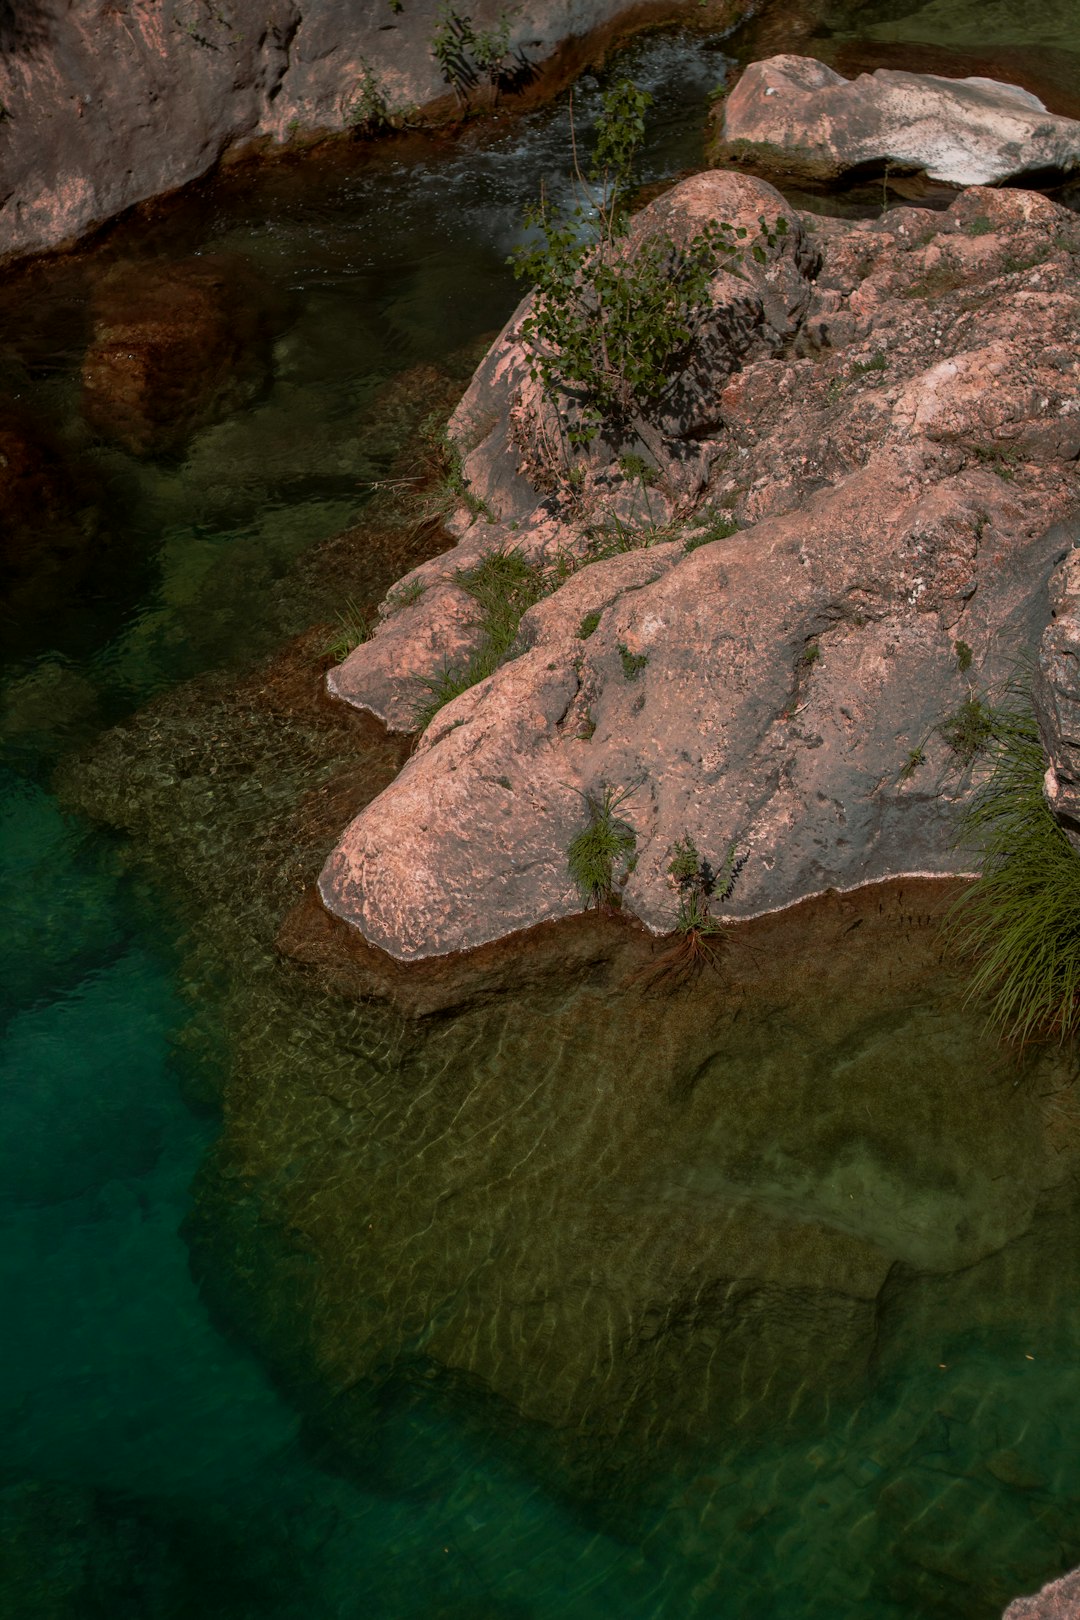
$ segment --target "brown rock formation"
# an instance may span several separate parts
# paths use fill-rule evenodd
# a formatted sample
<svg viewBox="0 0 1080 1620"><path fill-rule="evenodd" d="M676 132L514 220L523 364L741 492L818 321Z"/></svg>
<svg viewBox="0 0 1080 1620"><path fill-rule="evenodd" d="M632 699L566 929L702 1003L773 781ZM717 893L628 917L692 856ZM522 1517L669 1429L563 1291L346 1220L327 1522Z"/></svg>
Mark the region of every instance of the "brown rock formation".
<svg viewBox="0 0 1080 1620"><path fill-rule="evenodd" d="M122 266L103 281L96 295L94 333L83 360L83 405L86 418L98 433L137 456L179 450L192 432L251 402L265 390L271 378L273 330L281 310L244 260L216 255L163 264Z"/></svg>
<svg viewBox="0 0 1080 1620"><path fill-rule="evenodd" d="M516 313L478 372L453 422L469 453L464 468L497 521L464 526L461 547L410 576L427 589L330 676L330 690L407 731L423 692L416 675L434 676L483 634L457 572L488 551L513 548L538 559L588 556L589 533L621 511L626 553L583 567L524 617L514 659L439 711L402 774L349 828L320 878L324 903L391 955L405 962L472 947L580 908L566 849L585 823L583 795L630 789L621 811L636 836L636 862L623 874L622 905L658 934L673 928L678 904L666 871L675 841L689 835L715 866L732 844L747 859L726 912L747 917L818 892L909 873L955 870L955 805L968 792L970 773L937 728L972 695L990 693L1034 647L1045 623L1047 575L1076 530L1079 356L1075 221L1036 194L974 189L943 215L903 209L871 222L818 221L819 269L798 221L762 264L717 276L715 318L705 335L711 359L681 395L683 415L653 422L663 440L659 486L643 491L613 465L613 447L595 442L577 493L559 481L546 401L529 379ZM763 182L715 172L689 180L643 214L637 226L711 210L720 218L785 212L782 198ZM686 553L694 528L733 514L743 531Z"/></svg>
<svg viewBox="0 0 1080 1620"><path fill-rule="evenodd" d="M881 68L850 81L814 57L779 55L750 65L730 95L714 109L716 162L747 161L762 169L826 181L872 165L924 172L931 179L964 186L992 184L1032 173L1069 172L1080 165L1080 123L1048 113L1040 99L1016 86L978 78L953 79Z"/></svg>

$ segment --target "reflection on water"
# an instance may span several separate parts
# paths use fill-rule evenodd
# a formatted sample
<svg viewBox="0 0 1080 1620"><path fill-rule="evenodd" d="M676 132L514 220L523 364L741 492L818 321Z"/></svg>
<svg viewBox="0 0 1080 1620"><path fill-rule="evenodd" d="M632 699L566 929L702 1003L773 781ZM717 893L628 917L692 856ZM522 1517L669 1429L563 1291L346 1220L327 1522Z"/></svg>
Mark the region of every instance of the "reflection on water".
<svg viewBox="0 0 1080 1620"><path fill-rule="evenodd" d="M30 270L4 287L3 387L34 408L93 494L94 536L74 598L68 564L26 598L7 642L0 890L7 925L0 978L2 1281L21 1330L3 1337L0 1610L29 1619L575 1617L980 1620L1080 1556L1075 1357L1080 1296L1074 1071L1060 1053L1012 1058L989 1043L938 964L930 895L838 901L746 934L713 977L652 991L632 938L583 979L477 1005L421 1026L339 994L274 952L276 930L348 816L399 767L400 750L318 699L323 644L344 595L369 603L434 539L368 493L371 480L408 475L423 415L447 411L479 337L501 324L517 294L503 262L523 200L566 184L566 114L554 109L447 151L428 141L229 178L88 254ZM143 461L94 440L81 419L78 378L90 296L112 261L239 252L291 310L276 339L273 388L253 407L202 430L172 460ZM723 47L657 39L638 47L636 74L659 94L651 176L691 164ZM257 654L322 621L272 666L248 675ZM584 84L577 118L596 112L597 86ZM366 511L372 526L329 539Z"/></svg>

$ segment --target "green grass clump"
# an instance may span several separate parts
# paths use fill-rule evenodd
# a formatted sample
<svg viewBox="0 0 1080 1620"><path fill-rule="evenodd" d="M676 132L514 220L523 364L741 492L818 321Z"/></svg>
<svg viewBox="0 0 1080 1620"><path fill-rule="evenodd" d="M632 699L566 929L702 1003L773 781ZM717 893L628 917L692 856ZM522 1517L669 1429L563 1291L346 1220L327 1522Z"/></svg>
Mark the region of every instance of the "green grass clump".
<svg viewBox="0 0 1080 1620"><path fill-rule="evenodd" d="M740 524L727 513L711 509L701 514L700 527L691 532L684 541L684 552L688 554L700 547L718 540L727 539L739 532Z"/></svg>
<svg viewBox="0 0 1080 1620"><path fill-rule="evenodd" d="M659 473L656 467L639 455L627 453L618 457L618 464L626 479L639 481L645 487L655 486L659 479Z"/></svg>
<svg viewBox="0 0 1080 1620"><path fill-rule="evenodd" d="M899 773L899 781L909 781L918 769L925 763L926 756L922 747L918 745L909 752Z"/></svg>
<svg viewBox="0 0 1080 1620"><path fill-rule="evenodd" d="M904 291L904 295L910 298L930 299L940 297L963 288L966 283L966 277L960 270L947 265L938 265L926 271L921 277L917 278Z"/></svg>
<svg viewBox="0 0 1080 1620"><path fill-rule="evenodd" d="M969 644L962 640L954 642L954 649L957 661L958 668L962 674L970 669L973 659L973 651Z"/></svg>
<svg viewBox="0 0 1080 1620"><path fill-rule="evenodd" d="M490 675L510 656L523 614L563 581L563 569L546 569L512 550L492 553L470 569L459 572L456 581L480 604L482 640L463 666L446 668L434 677L420 677L420 683L430 695L418 705L414 718L417 728L423 730L442 706Z"/></svg>
<svg viewBox="0 0 1080 1620"><path fill-rule="evenodd" d="M877 349L868 360L853 363L849 369L848 377L855 378L870 373L883 372L887 369L888 361L883 351Z"/></svg>
<svg viewBox="0 0 1080 1620"><path fill-rule="evenodd" d="M973 997L989 997L991 1023L1020 1041L1055 1035L1062 1041L1076 1034L1080 1021L1080 859L1047 804L1042 786L1047 762L1030 708L997 719L995 767L962 822L961 841L981 852L981 875L954 906L949 923L951 944L976 962L969 990Z"/></svg>
<svg viewBox="0 0 1080 1620"><path fill-rule="evenodd" d="M425 583L421 580L415 579L397 587L389 593L386 599L387 608L391 612L396 612L405 607L414 603L424 595L425 589Z"/></svg>
<svg viewBox="0 0 1080 1620"><path fill-rule="evenodd" d="M336 663L341 663L362 643L371 636L371 627L367 617L352 598L346 598L344 607L337 617L338 629L324 647L324 653Z"/></svg>
<svg viewBox="0 0 1080 1620"><path fill-rule="evenodd" d="M600 796L588 790L583 795L588 815L588 823L571 841L567 851L568 868L586 908L592 905L599 907L615 902L618 879L625 876L636 847L636 835L627 822L615 814L632 790L605 788Z"/></svg>
<svg viewBox="0 0 1080 1620"><path fill-rule="evenodd" d="M938 731L963 765L969 765L988 747L995 734L997 717L994 711L976 695L970 695L958 709L938 725Z"/></svg>
<svg viewBox="0 0 1080 1620"><path fill-rule="evenodd" d="M625 643L620 642L617 647L624 675L627 680L634 680L648 664L649 658L647 654L634 654Z"/></svg>
<svg viewBox="0 0 1080 1620"><path fill-rule="evenodd" d="M600 611L593 611L583 616L577 632L578 639L585 640L592 636L599 624L602 616Z"/></svg>

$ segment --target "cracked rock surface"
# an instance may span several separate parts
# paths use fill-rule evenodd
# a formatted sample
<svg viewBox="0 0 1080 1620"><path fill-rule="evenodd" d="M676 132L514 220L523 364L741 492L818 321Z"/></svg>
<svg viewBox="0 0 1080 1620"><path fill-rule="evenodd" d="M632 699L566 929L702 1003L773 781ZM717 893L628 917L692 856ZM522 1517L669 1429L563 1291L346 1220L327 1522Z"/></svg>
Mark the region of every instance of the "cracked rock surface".
<svg viewBox="0 0 1080 1620"><path fill-rule="evenodd" d="M969 698L990 698L1036 648L1048 616L1046 581L1078 530L1080 425L1080 242L1074 217L1035 193L974 189L943 213L903 208L874 221L796 220L773 258L744 281L716 278L717 325L734 306L736 331L725 357L695 379L685 446L675 419L658 422L666 451L651 489L620 473L611 447L596 441L573 490L555 476L543 398L532 386L518 333L527 300L495 343L453 419L471 486L486 499L492 521L458 515L459 547L408 576L423 592L405 608L388 601L383 625L329 677L331 691L407 732L423 691L417 677L458 665L482 635L475 604L457 576L487 552L514 548L542 562L588 555L589 538L616 516L627 550L581 567L524 617L512 658L438 712L400 776L348 827L319 880L324 904L399 961L469 949L582 907L566 862L587 794L627 790L620 812L636 834L636 858L621 878L621 906L657 934L673 928L678 903L667 870L674 842L689 835L715 866L732 846L746 859L725 915L745 918L817 894L903 874L957 871L953 829L974 775L937 728ZM766 182L717 171L686 181L640 215L637 228L709 208L717 217L792 212ZM741 524L738 532L686 550L718 516Z"/></svg>

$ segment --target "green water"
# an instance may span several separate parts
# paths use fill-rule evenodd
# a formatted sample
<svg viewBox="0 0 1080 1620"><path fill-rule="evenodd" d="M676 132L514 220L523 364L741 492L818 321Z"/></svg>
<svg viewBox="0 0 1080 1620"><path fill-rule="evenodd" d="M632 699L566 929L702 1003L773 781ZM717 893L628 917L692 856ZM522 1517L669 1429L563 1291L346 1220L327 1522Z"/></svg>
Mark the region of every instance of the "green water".
<svg viewBox="0 0 1080 1620"><path fill-rule="evenodd" d="M95 478L107 537L76 590L59 577L5 624L1 1102L3 1334L0 1613L14 1617L589 1617L989 1620L1010 1596L1080 1560L1077 1436L1080 1234L1075 1181L1046 1172L1055 1108L1075 1134L1073 1075L1055 1059L1010 1066L945 987L839 1015L836 982L772 988L744 1030L712 991L646 998L605 983L526 992L510 1007L478 1008L423 1031L325 990L275 957L274 931L350 810L393 769L393 753L316 705L321 650L344 596L374 600L433 538L391 523L333 538L375 509L369 485L401 469L420 414L454 398L478 341L502 322L517 296L502 260L540 172L565 185L566 121L550 112L448 151L430 143L229 178L78 257L13 277L0 293L18 386ZM144 464L97 444L80 422L76 381L87 292L102 262L239 250L292 305L265 400L195 438L181 461ZM651 175L689 166L723 48L660 38L638 49L635 69L659 94ZM281 693L247 674L267 652L313 625Z"/></svg>

